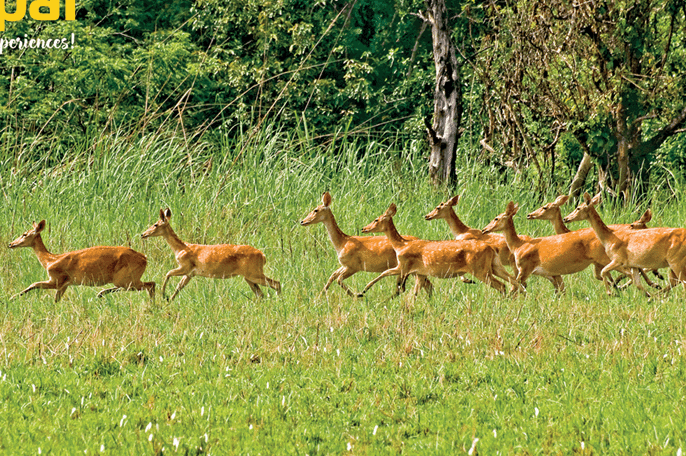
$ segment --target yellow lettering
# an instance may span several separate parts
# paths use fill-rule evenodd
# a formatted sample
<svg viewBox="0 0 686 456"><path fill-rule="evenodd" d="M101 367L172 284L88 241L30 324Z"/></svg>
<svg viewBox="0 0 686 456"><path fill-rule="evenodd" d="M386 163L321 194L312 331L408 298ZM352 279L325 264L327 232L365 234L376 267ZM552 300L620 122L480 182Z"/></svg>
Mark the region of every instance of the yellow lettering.
<svg viewBox="0 0 686 456"><path fill-rule="evenodd" d="M16 3L15 13L8 13L5 8L5 0L0 0L0 31L5 31L5 21L15 22L23 19L26 13L26 0L17 0Z"/></svg>
<svg viewBox="0 0 686 456"><path fill-rule="evenodd" d="M30 5L29 9L29 13L32 18L36 20L43 21L50 21L59 19L60 7L59 0L33 0ZM40 11L40 7L48 8L49 12L48 13L44 13Z"/></svg>
<svg viewBox="0 0 686 456"><path fill-rule="evenodd" d="M75 0L65 0L65 20L75 21Z"/></svg>

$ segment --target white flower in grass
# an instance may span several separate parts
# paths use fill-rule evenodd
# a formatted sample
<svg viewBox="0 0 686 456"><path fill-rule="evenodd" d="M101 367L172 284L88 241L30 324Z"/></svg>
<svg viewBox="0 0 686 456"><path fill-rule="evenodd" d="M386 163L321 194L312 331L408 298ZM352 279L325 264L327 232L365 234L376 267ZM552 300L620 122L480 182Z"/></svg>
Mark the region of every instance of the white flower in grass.
<svg viewBox="0 0 686 456"><path fill-rule="evenodd" d="M249 430L252 430L253 428L253 424L250 424L249 426Z"/></svg>
<svg viewBox="0 0 686 456"><path fill-rule="evenodd" d="M128 416L124 414L121 420L120 421L119 427L123 427L124 422L127 417Z"/></svg>
<svg viewBox="0 0 686 456"><path fill-rule="evenodd" d="M470 456L474 454L476 447L477 442L478 444L479 438L474 438L474 441L473 439L471 447L468 451L468 455Z"/></svg>
<svg viewBox="0 0 686 456"><path fill-rule="evenodd" d="M539 410L536 406L534 410L535 417L538 417L539 413Z"/></svg>
<svg viewBox="0 0 686 456"><path fill-rule="evenodd" d="M585 442L583 441L580 442L581 450L584 450L585 448Z"/></svg>
<svg viewBox="0 0 686 456"><path fill-rule="evenodd" d="M179 439L176 437L174 437L173 442L173 446L174 446L177 451L180 443Z"/></svg>
<svg viewBox="0 0 686 456"><path fill-rule="evenodd" d="M376 435L378 429L378 425L375 425L375 426L373 430L373 435Z"/></svg>
<svg viewBox="0 0 686 456"><path fill-rule="evenodd" d="M105 451L105 447L103 443L100 447L100 451L101 453Z"/></svg>
<svg viewBox="0 0 686 456"><path fill-rule="evenodd" d="M148 439L149 442L151 442L153 438L153 434L151 434L153 433L149 434Z"/></svg>
<svg viewBox="0 0 686 456"><path fill-rule="evenodd" d="M202 406L201 409L201 418L204 414L204 406Z"/></svg>
<svg viewBox="0 0 686 456"><path fill-rule="evenodd" d="M38 447L38 454L42 454L42 451L40 447Z"/></svg>
<svg viewBox="0 0 686 456"><path fill-rule="evenodd" d="M35 384L32 384L32 390L34 394L36 391L36 389Z"/></svg>
<svg viewBox="0 0 686 456"><path fill-rule="evenodd" d="M152 427L152 423L150 422L149 422L145 429L145 432L148 432Z"/></svg>
<svg viewBox="0 0 686 456"><path fill-rule="evenodd" d="M349 441L347 444L347 450L350 451L352 450L352 445Z"/></svg>
<svg viewBox="0 0 686 456"><path fill-rule="evenodd" d="M496 429L493 429L493 437L496 438L497 438L497 433Z"/></svg>
<svg viewBox="0 0 686 456"><path fill-rule="evenodd" d="M76 409L75 407L73 408L72 409L70 415L71 416L75 413Z"/></svg>
<svg viewBox="0 0 686 456"><path fill-rule="evenodd" d="M171 420L174 420L176 416L176 412L174 411L171 416Z"/></svg>
<svg viewBox="0 0 686 456"><path fill-rule="evenodd" d="M676 456L682 456L682 448L680 448L682 447L678 448L677 453L676 451Z"/></svg>

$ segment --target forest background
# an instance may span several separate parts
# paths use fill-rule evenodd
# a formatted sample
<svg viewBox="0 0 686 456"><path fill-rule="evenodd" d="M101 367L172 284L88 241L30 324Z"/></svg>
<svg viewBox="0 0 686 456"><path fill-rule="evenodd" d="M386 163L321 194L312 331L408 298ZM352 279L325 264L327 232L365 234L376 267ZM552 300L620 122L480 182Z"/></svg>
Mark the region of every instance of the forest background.
<svg viewBox="0 0 686 456"><path fill-rule="evenodd" d="M340 133L406 140L427 156L435 122L434 102L439 90L436 79L439 62L434 62L437 14L447 26L453 54L453 74L456 94L453 161L471 160L523 175L542 191L554 189L577 194L585 182L626 197L645 193L651 182L682 173L686 162L686 37L685 2L678 0L601 2L390 0L317 1L281 0L277 1L155 0L148 2L87 0L76 4L76 21L36 21L30 18L7 23L3 38L64 39L74 33L74 44L67 49L5 49L0 65L0 144L9 153L4 165L47 155L57 164L78 144L96 145L113 132L136 136L151 132L182 135L186 142L216 144L276 122L281 128L304 127L324 146ZM454 163L449 165L445 181L455 180ZM15 6L11 0L5 7L10 12Z"/></svg>

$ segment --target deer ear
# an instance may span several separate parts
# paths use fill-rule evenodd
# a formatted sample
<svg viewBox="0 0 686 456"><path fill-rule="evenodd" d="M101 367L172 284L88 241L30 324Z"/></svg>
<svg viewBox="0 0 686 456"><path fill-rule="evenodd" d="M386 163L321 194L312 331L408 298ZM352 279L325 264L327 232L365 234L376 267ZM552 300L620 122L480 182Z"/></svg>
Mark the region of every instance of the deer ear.
<svg viewBox="0 0 686 456"><path fill-rule="evenodd" d="M45 228L46 222L45 220L42 220L37 224L38 225L34 224L34 228L36 233L40 233Z"/></svg>
<svg viewBox="0 0 686 456"><path fill-rule="evenodd" d="M553 204L555 207L559 207L564 204L568 201L569 197L568 195L561 195L555 200Z"/></svg>
<svg viewBox="0 0 686 456"><path fill-rule="evenodd" d="M591 199L590 193L586 192L583 194L583 198L586 203L590 203Z"/></svg>
<svg viewBox="0 0 686 456"><path fill-rule="evenodd" d="M161 210L161 220L166 221L172 217L172 213L170 209L171 208L167 208L163 210Z"/></svg>
<svg viewBox="0 0 686 456"><path fill-rule="evenodd" d="M446 204L446 205L451 206L453 206L457 204L459 199L459 195L457 195L448 200Z"/></svg>
<svg viewBox="0 0 686 456"><path fill-rule="evenodd" d="M599 204L601 201L601 194L599 193L596 195L591 199L589 204L594 206Z"/></svg>
<svg viewBox="0 0 686 456"><path fill-rule="evenodd" d="M652 211L649 207L645 212L641 218L641 222L642 221L645 223L647 223L651 221L652 219Z"/></svg>
<svg viewBox="0 0 686 456"><path fill-rule="evenodd" d="M518 204L516 204L512 201L510 201L507 206L505 211L507 215L512 216L514 216L517 212L519 208Z"/></svg>
<svg viewBox="0 0 686 456"><path fill-rule="evenodd" d="M327 190L322 196L322 202L325 207L327 207L331 205L332 199L330 194Z"/></svg>
<svg viewBox="0 0 686 456"><path fill-rule="evenodd" d="M396 205L393 203L391 203L389 207L384 214L384 216L386 216L391 217L395 215L397 211Z"/></svg>

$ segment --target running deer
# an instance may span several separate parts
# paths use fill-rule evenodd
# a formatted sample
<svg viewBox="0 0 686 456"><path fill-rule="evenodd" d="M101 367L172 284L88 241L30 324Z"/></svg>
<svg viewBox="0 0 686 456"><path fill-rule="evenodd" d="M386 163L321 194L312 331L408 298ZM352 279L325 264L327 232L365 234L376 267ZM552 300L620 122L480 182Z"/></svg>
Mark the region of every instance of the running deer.
<svg viewBox="0 0 686 456"><path fill-rule="evenodd" d="M483 242L475 240L463 240L431 241L405 238L401 236L394 225L392 217L396 214L396 204L391 204L385 213L363 228L363 233L380 232L385 233L396 253L398 260L398 265L385 271L379 276L371 281L363 290L362 295L381 278L391 275L400 275L400 282L401 286L411 273L419 277L433 276L439 278L454 278L468 273L505 295L505 285L496 279L495 275L507 277L507 273L501 265L494 248ZM400 285L396 290L397 295L403 290ZM414 295L419 291L415 286Z"/></svg>
<svg viewBox="0 0 686 456"><path fill-rule="evenodd" d="M266 260L265 255L259 250L251 246L223 244L217 245L205 245L186 243L179 238L170 225L170 220L172 216L171 209L160 210L160 219L140 235L144 239L151 237L160 236L164 238L175 253L175 257L179 267L167 272L162 288L163 297L167 283L171 276L183 276L169 300L172 301L194 276L222 279L238 276L242 276L258 298L264 297L260 285L270 287L280 293L281 285L278 281L271 279L264 275L263 270Z"/></svg>
<svg viewBox="0 0 686 456"><path fill-rule="evenodd" d="M610 271L615 270L632 275L633 282L645 295L650 296L639 279L639 268L657 269L665 267L670 267L669 286L664 290L665 294L680 282L686 287L686 228L648 228L639 230L623 229L613 229L604 224L595 208L600 201L600 194L592 198L586 192L583 196L584 200L575 210L564 219L565 222L588 220L610 259L610 263L602 269L601 273L608 295L613 294L610 285Z"/></svg>
<svg viewBox="0 0 686 456"><path fill-rule="evenodd" d="M603 280L600 273L603 267L610 263L610 259L607 255L604 248L591 228L587 228L575 231L571 231L566 225L561 214L560 207L568 201L569 196L565 195L557 196L555 201L546 204L535 211L528 214L526 219L543 220L549 220L553 226L556 234L562 234L574 232L578 235L583 242L583 247L585 250L585 254L593 260L595 277L599 280ZM652 218L652 212L648 208L639 219L631 224L627 225L612 225L611 229L645 229L648 223ZM649 286L656 288L660 288L660 286L651 281L644 271L640 270L641 275ZM652 270L653 274L658 278L662 278L657 270ZM616 281L612 282L616 285Z"/></svg>
<svg viewBox="0 0 686 456"><path fill-rule="evenodd" d="M352 297L358 297L343 281L360 271L380 273L397 266L397 258L392 246L388 239L384 236L349 236L338 227L330 206L333 199L328 191L322 195L322 204L313 209L300 223L303 227L318 223L323 223L327 230L330 239L336 251L341 267L333 272L322 291L326 292L334 280ZM427 280L422 280L420 287L425 288L429 293L433 285ZM408 239L417 239L412 236Z"/></svg>
<svg viewBox="0 0 686 456"><path fill-rule="evenodd" d="M458 194L450 199L440 204L432 211L425 216L425 220L444 219L448 224L451 231L455 238L463 240L470 239L480 240L489 244L496 250L503 265L514 267L515 263L514 255L510 252L505 238L502 234L492 233L483 233L481 230L472 228L462 222L455 212L453 208L457 203L459 199ZM527 235L526 239L530 239Z"/></svg>
<svg viewBox="0 0 686 456"><path fill-rule="evenodd" d="M532 274L543 276L552 282L557 293L564 292L564 283L561 276L580 272L593 263L593 259L589 256L583 240L574 232L552 236L525 240L518 236L512 217L517 213L519 206L510 201L504 212L496 217L483 231L486 233L494 231L504 231L508 246L515 256L518 282L522 284Z"/></svg>
<svg viewBox="0 0 686 456"><path fill-rule="evenodd" d="M33 222L33 228L23 234L9 244L9 248L26 247L32 247L40 263L46 270L50 280L34 283L14 297L22 295L34 289L56 289L55 302L59 301L69 285L101 286L111 283L116 287L103 290L98 293L97 298L109 293L125 290L147 290L151 299L155 297L155 282L142 282L141 278L147 266L146 256L130 248L121 246L98 246L60 254L52 254L45 247L41 235L46 225L45 219L37 223Z"/></svg>

